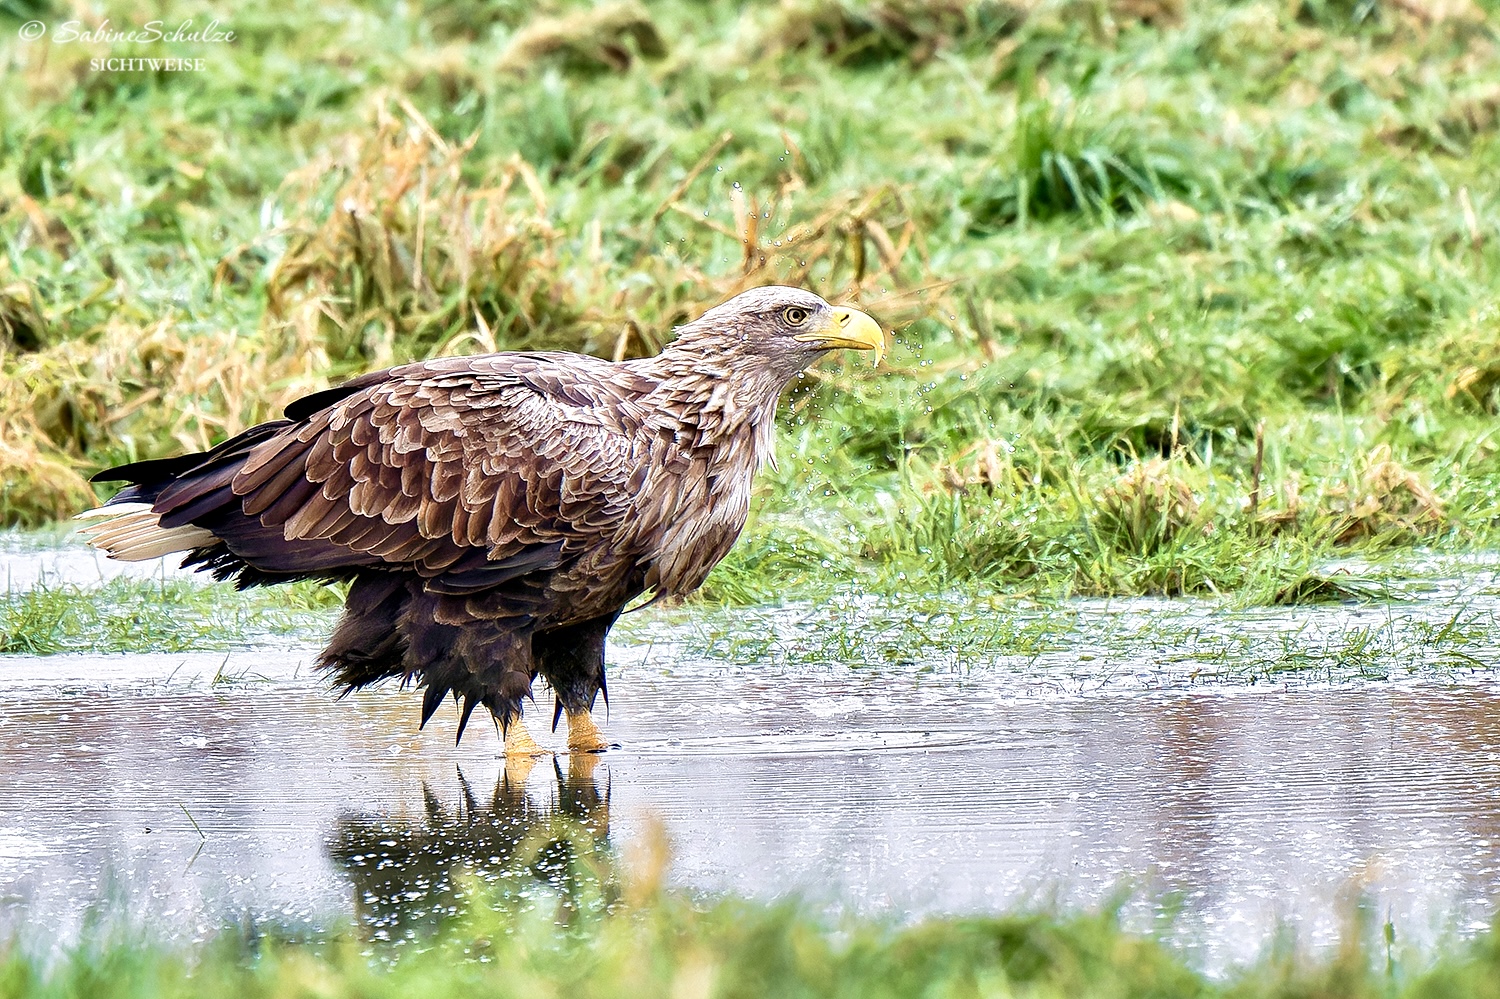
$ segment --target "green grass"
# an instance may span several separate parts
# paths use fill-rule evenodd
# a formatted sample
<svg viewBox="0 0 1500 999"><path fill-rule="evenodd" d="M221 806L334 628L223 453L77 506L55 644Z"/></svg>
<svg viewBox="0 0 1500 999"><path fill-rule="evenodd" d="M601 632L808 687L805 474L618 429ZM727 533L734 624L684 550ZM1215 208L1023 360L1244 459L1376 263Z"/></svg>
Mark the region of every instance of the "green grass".
<svg viewBox="0 0 1500 999"><path fill-rule="evenodd" d="M780 3L410 5L395 9L293 0L233 16L236 43L154 53L205 57L201 74L95 73L92 46L20 42L14 29L31 16L56 24L71 15L45 2L0 15L0 331L0 518L29 525L73 512L96 498L81 477L106 464L206 446L332 379L409 358L488 348L562 346L611 355L654 351L672 327L744 285L786 280L860 303L895 331L897 346L881 372L835 361L797 386L781 417L780 470L763 479L751 535L709 585L714 599L745 602L876 578L918 589L1018 587L1079 594L1281 593L1319 559L1430 544L1457 551L1494 547L1500 506L1493 423L1500 406L1500 252L1492 178L1500 160L1493 0L1443 5L1208 0L949 4L935 0L786 0ZM117 26L143 21L145 10L121 1L97 9ZM163 18L201 17L198 7L167 3Z"/></svg>
<svg viewBox="0 0 1500 999"><path fill-rule="evenodd" d="M228 587L212 587L188 580L135 580L119 577L105 584L93 586L42 582L28 589L8 592L0 597L0 654L46 655L65 652L163 652L228 649L311 629L326 630L332 619L328 611L340 603L343 595L325 586L304 583L237 594Z"/></svg>
<svg viewBox="0 0 1500 999"><path fill-rule="evenodd" d="M1177 950L1151 937L1125 931L1113 911L1091 914L1021 913L989 917L931 918L915 923L827 915L794 901L769 903L730 898L694 900L660 888L659 871L621 875L587 848L558 854L558 843L588 837L579 832L530 845L539 881L560 864L581 875L563 887L539 888L518 905L476 890L441 929L395 946L375 945L350 932L285 932L272 927L241 927L196 945L158 943L138 928L96 919L79 942L46 959L18 945L0 945L0 998L15 999L218 997L503 996L638 997L964 997L1217 999L1483 997L1500 995L1500 934L1493 929L1468 942L1451 941L1429 952L1414 952L1355 914L1338 949L1310 958L1285 937L1249 965L1213 978L1192 967Z"/></svg>

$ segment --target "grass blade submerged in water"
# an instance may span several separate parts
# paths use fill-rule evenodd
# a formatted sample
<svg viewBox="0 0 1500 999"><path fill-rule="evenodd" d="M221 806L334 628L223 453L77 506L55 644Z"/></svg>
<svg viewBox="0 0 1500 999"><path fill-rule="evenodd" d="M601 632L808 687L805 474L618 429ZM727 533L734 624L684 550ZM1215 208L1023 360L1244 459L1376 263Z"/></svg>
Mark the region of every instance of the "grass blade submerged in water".
<svg viewBox="0 0 1500 999"><path fill-rule="evenodd" d="M243 646L258 636L287 634L304 627L322 632L327 626L326 612L342 599L328 587L305 584L241 593L226 587L180 579L145 581L119 577L98 586L43 582L24 591L6 593L0 600L0 654L46 655L70 651L119 652L210 650Z"/></svg>

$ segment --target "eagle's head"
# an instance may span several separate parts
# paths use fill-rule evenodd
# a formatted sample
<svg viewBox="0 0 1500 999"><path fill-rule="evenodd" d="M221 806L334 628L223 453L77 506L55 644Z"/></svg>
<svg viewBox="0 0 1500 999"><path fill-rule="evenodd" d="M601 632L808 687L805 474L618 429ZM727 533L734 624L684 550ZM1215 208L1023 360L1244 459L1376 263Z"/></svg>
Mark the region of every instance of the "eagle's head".
<svg viewBox="0 0 1500 999"><path fill-rule="evenodd" d="M784 286L769 286L747 291L707 311L698 319L679 328L673 348L693 351L706 360L748 362L768 369L787 380L833 349L851 348L874 351L877 364L885 351L884 333L871 317L853 308L831 305L812 292Z"/></svg>

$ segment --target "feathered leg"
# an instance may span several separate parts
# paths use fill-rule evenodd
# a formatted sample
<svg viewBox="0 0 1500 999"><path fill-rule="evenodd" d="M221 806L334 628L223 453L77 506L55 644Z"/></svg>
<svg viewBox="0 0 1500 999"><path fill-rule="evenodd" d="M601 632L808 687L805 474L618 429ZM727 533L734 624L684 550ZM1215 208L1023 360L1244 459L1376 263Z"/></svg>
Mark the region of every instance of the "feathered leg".
<svg viewBox="0 0 1500 999"><path fill-rule="evenodd" d="M486 605L459 596L435 594L420 589L413 596L398 625L407 645L406 660L407 672L425 687L423 723L450 692L462 704L458 734L460 740L471 713L481 703L490 710L504 734L506 756L532 756L548 752L533 740L522 721L523 702L532 697L531 686L533 675L530 623L525 617L488 615Z"/></svg>
<svg viewBox="0 0 1500 999"><path fill-rule="evenodd" d="M357 578L349 590L344 611L319 661L320 668L329 672L333 683L342 687L344 694L389 677L399 677L406 673L405 656L406 650L395 624L408 599L408 584L398 576L380 574Z"/></svg>
<svg viewBox="0 0 1500 999"><path fill-rule="evenodd" d="M561 715L566 711L569 731L568 747L575 752L601 752L610 746L590 713L597 696L604 690L604 655L607 632L617 618L615 613L565 627L536 633L532 637L532 652L537 669L553 689L557 698L553 720L554 730Z"/></svg>

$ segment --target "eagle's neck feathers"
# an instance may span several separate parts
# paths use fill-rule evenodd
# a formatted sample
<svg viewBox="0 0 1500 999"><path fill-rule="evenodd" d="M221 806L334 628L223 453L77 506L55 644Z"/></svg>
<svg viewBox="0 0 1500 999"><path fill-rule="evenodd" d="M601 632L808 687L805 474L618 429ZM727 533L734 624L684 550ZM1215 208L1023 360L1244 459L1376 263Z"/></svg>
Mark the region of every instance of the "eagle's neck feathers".
<svg viewBox="0 0 1500 999"><path fill-rule="evenodd" d="M667 502L650 517L653 555L646 586L668 593L687 593L699 586L712 568L729 550L746 522L755 471L773 458L775 408L791 376L773 369L763 358L726 355L703 357L695 351L669 349L646 361L655 385L642 400L643 408L664 421L657 429L669 439L669 450L678 460L666 460L657 468L661 479L651 493Z"/></svg>
<svg viewBox="0 0 1500 999"><path fill-rule="evenodd" d="M795 373L780 372L755 355L731 355L705 356L698 351L669 349L649 360L655 385L643 402L672 422L678 441L692 451L717 451L714 465L743 464L747 475L771 459L774 439L774 415L779 398ZM731 456L748 460L730 462Z"/></svg>

